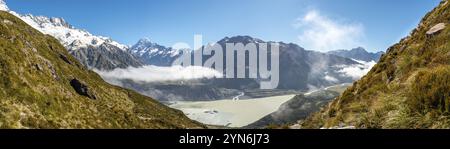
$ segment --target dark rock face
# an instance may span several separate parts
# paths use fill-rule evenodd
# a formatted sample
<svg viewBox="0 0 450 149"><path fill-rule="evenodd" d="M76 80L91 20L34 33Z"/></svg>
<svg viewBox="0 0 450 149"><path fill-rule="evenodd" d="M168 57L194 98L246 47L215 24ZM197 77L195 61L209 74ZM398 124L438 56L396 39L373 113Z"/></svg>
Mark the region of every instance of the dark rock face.
<svg viewBox="0 0 450 149"><path fill-rule="evenodd" d="M341 50L331 51L327 53L330 54L335 55L347 58L351 58L353 59L366 61L368 62L373 61L377 62L380 58L383 53L384 55L384 52L380 52L382 51L375 53L367 52L364 48L360 47L349 50Z"/></svg>
<svg viewBox="0 0 450 149"><path fill-rule="evenodd" d="M97 47L91 46L80 48L76 50L69 51L71 55L78 59L81 63L91 69L94 68L100 70L112 70L116 68L138 67L142 66L142 63L138 60L132 55L126 52L126 50L121 49L113 45L107 44L106 43Z"/></svg>
<svg viewBox="0 0 450 149"><path fill-rule="evenodd" d="M65 55L61 54L60 53L60 58L67 63L71 65L72 63L70 61Z"/></svg>
<svg viewBox="0 0 450 149"><path fill-rule="evenodd" d="M87 86L78 80L76 79L72 79L70 82L71 86L74 88L77 93L83 96L85 96L91 99L96 99L95 95L89 90L88 86Z"/></svg>

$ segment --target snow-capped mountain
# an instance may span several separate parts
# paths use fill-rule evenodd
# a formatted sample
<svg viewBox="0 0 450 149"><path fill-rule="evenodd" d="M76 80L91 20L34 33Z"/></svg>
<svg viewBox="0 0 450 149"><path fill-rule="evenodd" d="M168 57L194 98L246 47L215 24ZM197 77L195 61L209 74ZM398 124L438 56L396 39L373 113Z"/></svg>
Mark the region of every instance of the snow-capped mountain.
<svg viewBox="0 0 450 149"><path fill-rule="evenodd" d="M88 67L94 69L108 70L116 68L124 68L130 66L138 67L142 65L140 61L127 52L128 47L113 40L107 37L93 35L86 30L78 29L71 25L62 18L49 17L43 16L35 16L30 14L22 15L8 9L6 3L2 0L0 0L0 10L8 11L10 13L20 18L29 25L43 33L54 37L59 40L61 44L65 46L69 51L73 55L81 62Z"/></svg>
<svg viewBox="0 0 450 149"><path fill-rule="evenodd" d="M181 56L182 52L181 50L163 46L153 42L148 38L143 38L130 48L129 48L128 52L132 54L140 60L145 64L149 65L162 66L171 66L174 61ZM240 42L245 44L250 43L261 43L265 42L259 39L246 36L237 36L232 38L226 37L221 40L217 42L219 43L223 43L232 42L230 43Z"/></svg>
<svg viewBox="0 0 450 149"><path fill-rule="evenodd" d="M29 14L25 15L20 15L22 19L29 24L43 33L51 35L60 40L63 45L70 50L77 50L77 49L89 46L99 46L105 43L115 46L124 50L126 50L127 46L121 44L107 37L97 36L93 35L85 30L77 29L72 26L68 23L62 18L51 18L43 16L35 16Z"/></svg>
<svg viewBox="0 0 450 149"><path fill-rule="evenodd" d="M175 59L176 59L182 54L181 50L163 46L152 42L148 38L144 38L140 40L127 51L132 54L140 60L145 64L149 65L162 66L171 66L171 65Z"/></svg>
<svg viewBox="0 0 450 149"><path fill-rule="evenodd" d="M0 0L0 10L3 11L9 11L9 9L5 2L2 0Z"/></svg>

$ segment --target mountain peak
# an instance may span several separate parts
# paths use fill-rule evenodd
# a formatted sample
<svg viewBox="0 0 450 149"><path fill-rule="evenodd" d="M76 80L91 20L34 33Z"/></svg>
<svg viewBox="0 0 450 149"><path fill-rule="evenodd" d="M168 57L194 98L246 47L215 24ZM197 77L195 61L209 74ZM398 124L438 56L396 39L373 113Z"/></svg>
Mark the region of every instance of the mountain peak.
<svg viewBox="0 0 450 149"><path fill-rule="evenodd" d="M3 1L5 0L0 0L0 10L3 11L9 11L9 9L7 5L6 6L6 2Z"/></svg>
<svg viewBox="0 0 450 149"><path fill-rule="evenodd" d="M146 37L142 38L136 43L139 44L151 44L152 43L150 38Z"/></svg>
<svg viewBox="0 0 450 149"><path fill-rule="evenodd" d="M351 49L351 51L355 51L360 52L368 53L365 48L361 47L359 47Z"/></svg>
<svg viewBox="0 0 450 149"><path fill-rule="evenodd" d="M61 26L69 28L74 28L62 18L58 17L53 17L49 19L50 22L56 26Z"/></svg>
<svg viewBox="0 0 450 149"><path fill-rule="evenodd" d="M142 38L135 44L130 48L133 49L138 49L142 50L150 47L153 48L159 48L163 47L157 44L152 42L150 38L146 37L145 37L143 38Z"/></svg>
<svg viewBox="0 0 450 149"><path fill-rule="evenodd" d="M146 64L158 66L170 66L175 58L179 57L181 53L181 51L170 47L166 47L153 42L148 38L142 38L128 50L130 53L139 59Z"/></svg>
<svg viewBox="0 0 450 149"><path fill-rule="evenodd" d="M252 43L263 43L264 41L260 39L245 35L246 36L240 36L226 37L219 41L218 43L245 43L243 44Z"/></svg>

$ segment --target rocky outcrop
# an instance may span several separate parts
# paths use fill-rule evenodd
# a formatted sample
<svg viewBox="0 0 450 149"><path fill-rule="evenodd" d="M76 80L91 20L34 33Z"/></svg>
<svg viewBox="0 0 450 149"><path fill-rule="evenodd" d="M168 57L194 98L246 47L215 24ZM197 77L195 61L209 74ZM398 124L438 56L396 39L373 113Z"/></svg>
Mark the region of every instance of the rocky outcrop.
<svg viewBox="0 0 450 149"><path fill-rule="evenodd" d="M441 23L437 24L431 28L431 29L426 32L427 35L433 35L438 33L443 30L446 26L446 24L444 23Z"/></svg>
<svg viewBox="0 0 450 149"><path fill-rule="evenodd" d="M71 65L72 64L68 58L66 58L68 57L62 54L60 54L60 58L65 62Z"/></svg>
<svg viewBox="0 0 450 149"><path fill-rule="evenodd" d="M92 91L90 90L88 86L81 82L77 79L72 79L70 82L71 86L74 88L77 93L83 96L85 96L91 99L94 99L95 101L96 98Z"/></svg>

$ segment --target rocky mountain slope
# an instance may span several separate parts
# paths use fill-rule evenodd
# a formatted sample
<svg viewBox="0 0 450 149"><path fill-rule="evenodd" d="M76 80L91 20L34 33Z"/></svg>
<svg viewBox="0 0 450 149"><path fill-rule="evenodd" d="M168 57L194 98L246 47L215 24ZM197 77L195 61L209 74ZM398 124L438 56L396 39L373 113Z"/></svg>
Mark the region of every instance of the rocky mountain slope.
<svg viewBox="0 0 450 149"><path fill-rule="evenodd" d="M84 65L88 67L89 69L106 70L106 71L111 70L118 68L139 67L143 66L143 63L132 55L127 52L126 49L122 49L116 46L107 43L103 43L102 45L96 46L89 45L85 47L80 47L75 50L68 51L69 53L80 61Z"/></svg>
<svg viewBox="0 0 450 149"><path fill-rule="evenodd" d="M286 126L291 124L295 124L299 120L304 119L311 114L320 110L320 108L327 104L336 97L340 95L345 89L349 85L345 84L341 84L343 85L338 85L318 90L303 94L297 95L296 96L280 106L278 110L249 125L243 128L270 128L274 127L276 128Z"/></svg>
<svg viewBox="0 0 450 149"><path fill-rule="evenodd" d="M368 52L363 48L362 47L358 47L350 50L340 50L330 51L326 53L331 54L343 57L359 60L368 62L373 61L378 62L378 61L384 52L375 52L377 53Z"/></svg>
<svg viewBox="0 0 450 149"><path fill-rule="evenodd" d="M6 4L3 0L0 0L0 10L6 11L18 17L34 28L45 34L50 35L58 39L61 44L69 50L69 52L83 64L89 68L103 70L110 70L116 68L125 68L129 66L137 67L142 66L142 62L137 59L132 55L127 52L128 47L117 42L107 37L93 35L87 31L78 29L71 25L62 18L51 18L44 16L36 16L29 14L25 15L19 14L13 11L9 10Z"/></svg>
<svg viewBox="0 0 450 149"><path fill-rule="evenodd" d="M182 112L167 107L150 98L141 95L135 92L107 84L94 72L86 69L83 65L73 58L58 40L42 33L8 12L0 11L0 56L0 110L0 128L7 128L203 128L202 124L189 120Z"/></svg>
<svg viewBox="0 0 450 149"><path fill-rule="evenodd" d="M410 35L388 49L387 52L367 75L355 83L340 96L327 106L320 112L311 116L302 124L303 128L314 128L339 126L355 126L358 128L450 128L450 26L450 4L448 0L443 0L438 6L424 17L416 29L411 32Z"/></svg>

